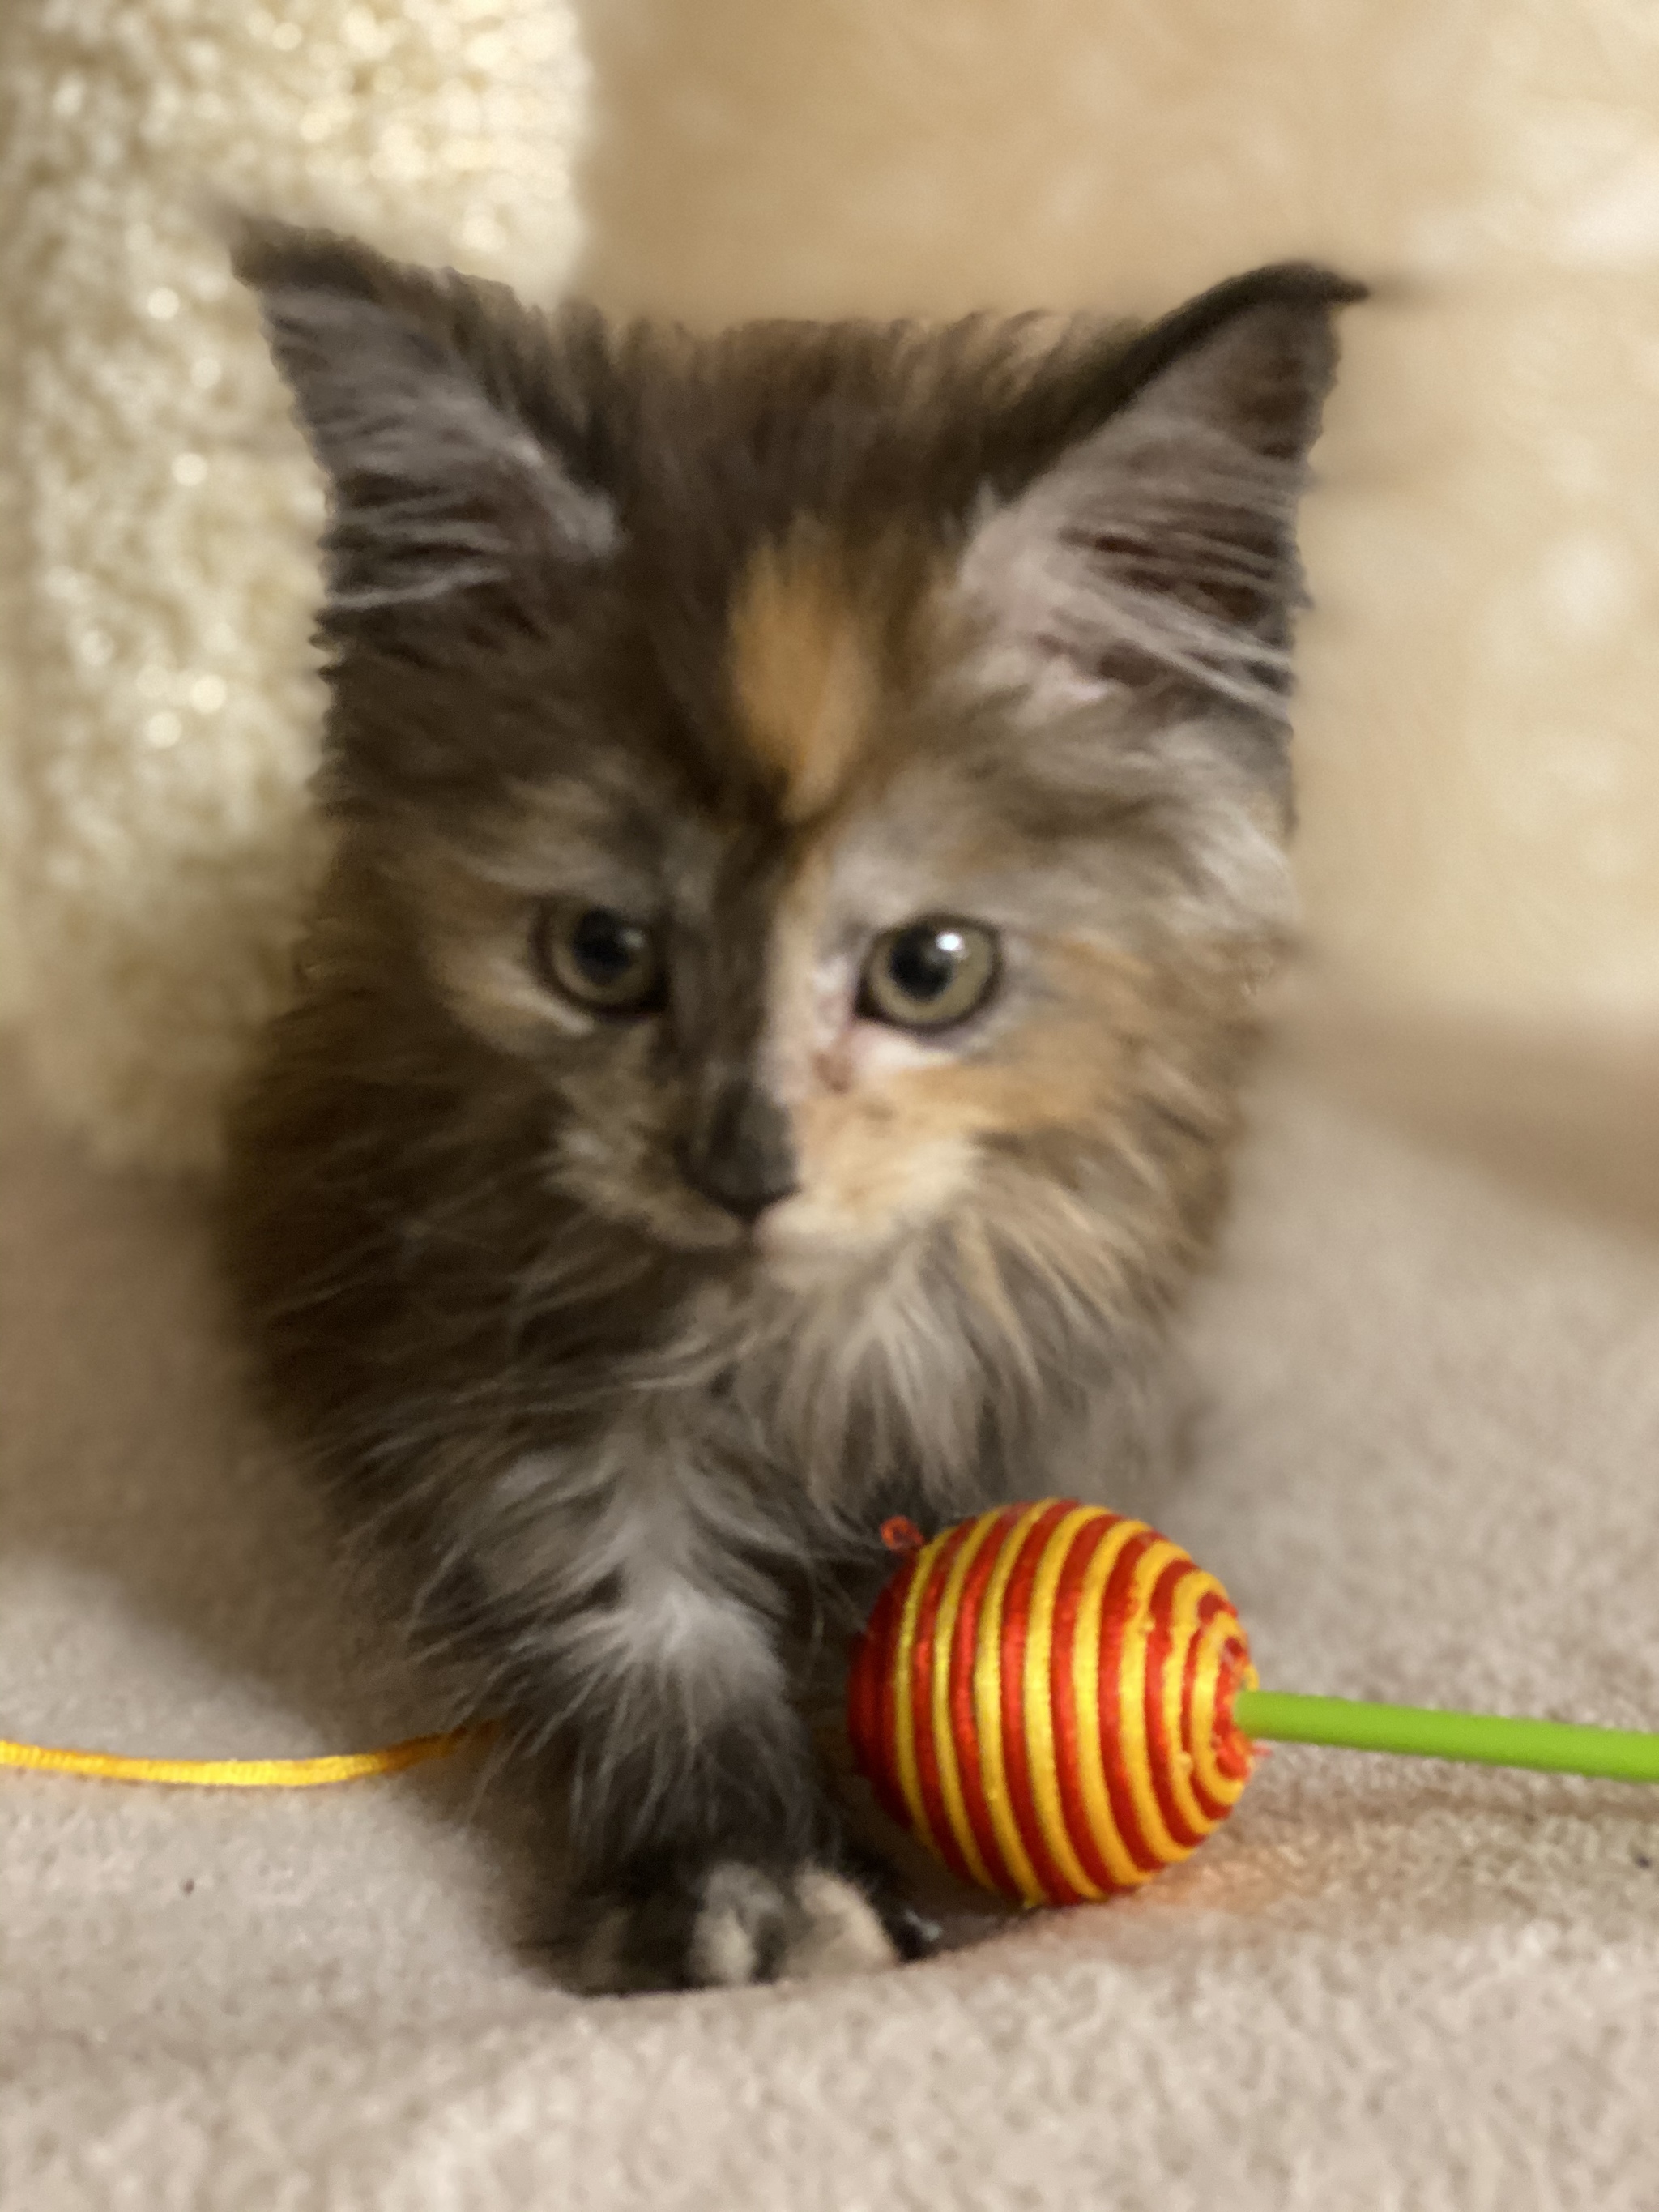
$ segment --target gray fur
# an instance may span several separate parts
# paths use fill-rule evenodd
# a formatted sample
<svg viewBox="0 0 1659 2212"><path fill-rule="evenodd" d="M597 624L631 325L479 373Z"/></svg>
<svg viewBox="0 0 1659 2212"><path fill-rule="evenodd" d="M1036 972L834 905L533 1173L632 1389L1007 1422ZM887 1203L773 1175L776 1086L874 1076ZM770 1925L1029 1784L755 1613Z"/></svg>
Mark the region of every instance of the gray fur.
<svg viewBox="0 0 1659 2212"><path fill-rule="evenodd" d="M713 338L531 313L504 295L268 225L240 252L334 491L327 804L338 823L338 861L301 950L295 1004L273 1027L234 1118L226 1262L265 1395L368 1542L406 1563L416 1639L572 1783L583 1982L629 1989L861 1968L926 1940L888 1883L853 1851L815 1760L809 1714L887 1565L876 1531L896 1510L928 1526L1018 1494L1109 1490L1158 1431L1160 1333L1219 1212L1258 977L1285 929L1286 658L1297 584L1291 514L1331 365L1330 313L1354 289L1305 268L1258 271L1139 334L1103 325L762 325ZM799 823L733 674L732 611L763 548L830 547L835 605L879 706L817 817ZM859 1012L858 973L881 933L930 913L969 919L1000 939L997 990L948 1032L907 1035ZM632 1021L562 998L534 956L550 901L604 905L658 933L667 996Z"/></svg>
<svg viewBox="0 0 1659 2212"><path fill-rule="evenodd" d="M378 303L323 290L280 283L264 295L264 321L274 352L307 397L307 421L320 458L340 489L330 535L330 609L336 619L394 606L414 606L507 580L524 546L580 563L614 554L619 532L613 507L572 483L562 461L451 363L432 361L417 334L388 317Z"/></svg>

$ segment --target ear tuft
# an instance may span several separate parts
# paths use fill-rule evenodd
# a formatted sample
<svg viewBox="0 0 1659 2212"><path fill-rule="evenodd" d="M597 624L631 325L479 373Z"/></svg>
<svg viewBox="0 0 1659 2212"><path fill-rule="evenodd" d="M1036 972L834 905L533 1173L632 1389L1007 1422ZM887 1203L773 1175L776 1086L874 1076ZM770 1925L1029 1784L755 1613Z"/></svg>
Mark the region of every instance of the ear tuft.
<svg viewBox="0 0 1659 2212"><path fill-rule="evenodd" d="M1170 678L1278 720L1285 714L1292 617L1302 593L1295 544L1296 510L1336 359L1334 310L1364 295L1364 288L1306 264L1259 270L1206 293L1116 351L1076 413L1071 439L1023 489L982 520L965 548L960 583L992 639L994 676L1074 697Z"/></svg>
<svg viewBox="0 0 1659 2212"><path fill-rule="evenodd" d="M550 328L502 287L394 264L347 239L260 221L237 226L231 253L236 274L258 293L267 337L332 493L325 629L340 634L368 615L441 603L489 588L512 591L528 616L551 568L599 561L616 547L616 509L599 486L580 481L556 433L580 428L548 402L554 380Z"/></svg>

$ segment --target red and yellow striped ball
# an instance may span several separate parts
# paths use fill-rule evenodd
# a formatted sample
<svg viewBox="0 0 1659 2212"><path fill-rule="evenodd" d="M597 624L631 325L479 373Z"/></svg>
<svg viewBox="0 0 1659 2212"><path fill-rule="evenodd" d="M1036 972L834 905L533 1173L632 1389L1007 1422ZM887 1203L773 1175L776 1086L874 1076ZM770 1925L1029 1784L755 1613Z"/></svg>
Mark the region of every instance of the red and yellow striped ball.
<svg viewBox="0 0 1659 2212"><path fill-rule="evenodd" d="M994 1510L948 1529L913 1553L885 1587L854 1647L848 1684L848 1727L855 1759L887 1813L912 1831L958 1877L1030 1904L1082 1903L1133 1888L1187 1855L1227 1815L1249 1778L1254 1748L1232 1724L1234 1693L1256 1683L1244 1631L1222 1584L1145 1522L1064 1499Z"/></svg>

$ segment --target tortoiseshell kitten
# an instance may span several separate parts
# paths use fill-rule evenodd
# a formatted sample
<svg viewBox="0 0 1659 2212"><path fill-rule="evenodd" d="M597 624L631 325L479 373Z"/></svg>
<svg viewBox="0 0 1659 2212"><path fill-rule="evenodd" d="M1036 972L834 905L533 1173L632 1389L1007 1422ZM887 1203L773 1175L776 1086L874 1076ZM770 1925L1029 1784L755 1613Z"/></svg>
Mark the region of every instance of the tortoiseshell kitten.
<svg viewBox="0 0 1659 2212"><path fill-rule="evenodd" d="M1222 285L1150 329L1032 317L951 325L758 324L712 337L526 309L498 288L397 265L331 236L253 225L237 250L334 495L323 634L332 658L324 795L337 852L282 1015L234 1117L227 1247L240 1308L271 1401L354 1516L415 1559L430 1638L471 1661L477 1701L569 1765L586 1985L613 1990L735 1982L876 1965L917 1947L919 1925L846 1843L816 1764L805 1705L817 1654L835 1654L888 1565L877 1530L895 1510L927 1526L1015 1496L1110 1486L1112 1450L1130 1449L1165 1313L1217 1218L1257 981L1286 927L1287 702L1296 503L1334 363L1333 311L1360 289L1310 265L1270 267Z"/></svg>

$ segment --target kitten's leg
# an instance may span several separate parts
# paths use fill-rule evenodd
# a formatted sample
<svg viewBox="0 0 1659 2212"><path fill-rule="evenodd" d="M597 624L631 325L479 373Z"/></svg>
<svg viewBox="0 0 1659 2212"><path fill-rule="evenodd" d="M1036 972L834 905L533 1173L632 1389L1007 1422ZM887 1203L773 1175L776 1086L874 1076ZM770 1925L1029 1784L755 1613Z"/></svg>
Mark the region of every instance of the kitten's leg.
<svg viewBox="0 0 1659 2212"><path fill-rule="evenodd" d="M555 1725L572 1752L571 1814L579 1880L568 1935L581 1985L597 1990L726 1984L869 1969L927 1948L924 1925L844 1834L781 1650L769 1584L756 1575L747 1597L732 1585L745 1570L708 1544L659 1487L646 1503L613 1495L592 1525L563 1523L558 1577L535 1574L535 1545L520 1547L513 1647L520 1713L530 1729ZM498 1558L492 1579L500 1595L506 1577Z"/></svg>
<svg viewBox="0 0 1659 2212"><path fill-rule="evenodd" d="M734 1699L727 1711L694 1712L681 1679L647 1711L641 1698L596 1699L581 1732L573 1809L582 1875L571 1931L580 1985L596 1991L735 1984L872 1970L927 1948L924 1928L877 1869L844 1840L817 1768L804 1725L786 1700Z"/></svg>

